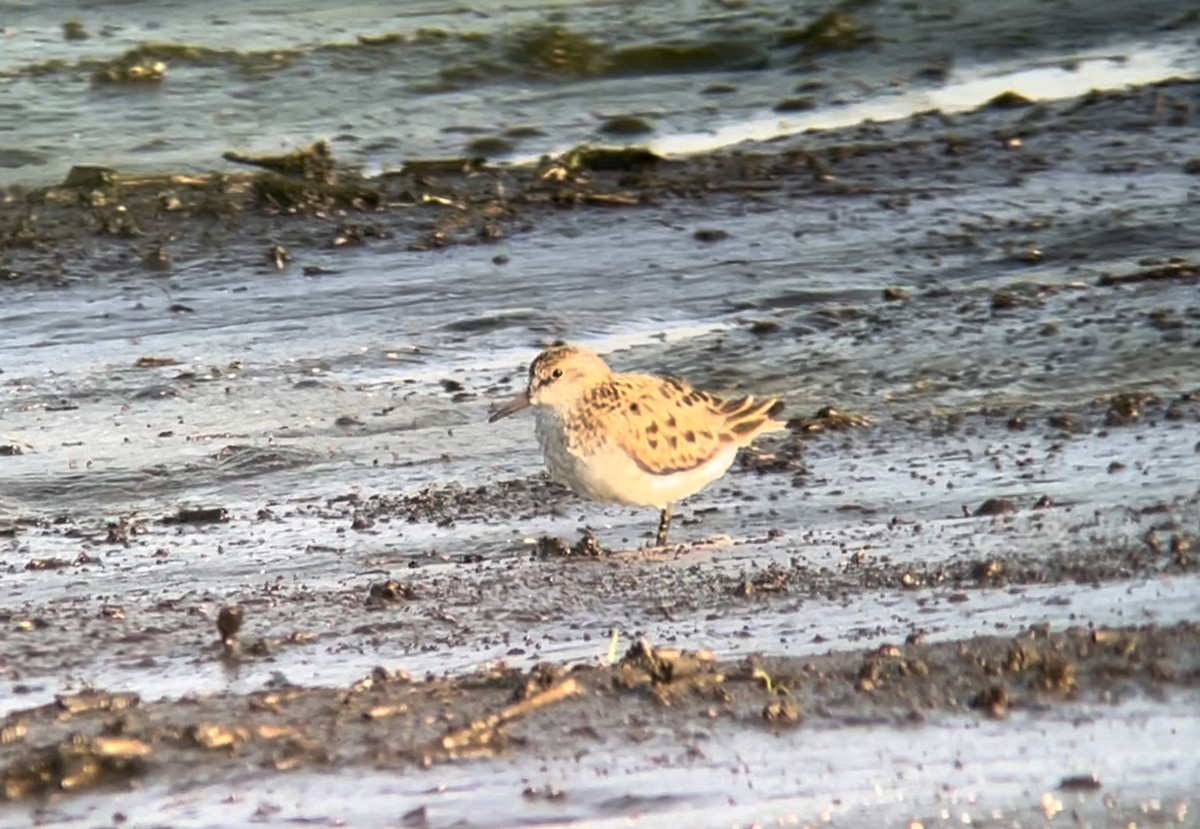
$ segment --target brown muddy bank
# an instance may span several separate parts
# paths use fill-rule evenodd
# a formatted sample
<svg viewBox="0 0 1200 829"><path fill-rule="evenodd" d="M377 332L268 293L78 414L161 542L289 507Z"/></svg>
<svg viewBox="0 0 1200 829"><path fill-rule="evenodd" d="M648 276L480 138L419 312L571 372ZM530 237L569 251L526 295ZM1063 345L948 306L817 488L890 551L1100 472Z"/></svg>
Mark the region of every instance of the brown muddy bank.
<svg viewBox="0 0 1200 829"><path fill-rule="evenodd" d="M499 668L453 680L415 679L381 669L342 690L283 686L247 695L212 695L183 701L143 702L136 695L90 691L63 696L50 705L7 715L2 724L4 764L0 772L0 790L8 800L85 792L100 786L124 785L146 776L167 775L177 786L240 779L248 766L269 772L328 766L428 766L441 762L489 757L510 749L557 756L598 741L636 747L650 730L668 729L683 737L699 727L718 739L725 729L825 729L870 723L877 727L914 728L930 718L1024 716L1056 705L1100 702L1115 705L1128 697L1185 693L1194 703L1200 686L1200 632L1194 624L1108 629L1032 630L1010 637L984 637L933 645L914 642L808 658L752 658L736 663L717 661L710 652L694 653L637 642L613 668L594 663L565 668L546 663L529 672ZM1102 781L1064 775L1059 787L1100 789ZM238 660L236 643L220 658Z"/></svg>

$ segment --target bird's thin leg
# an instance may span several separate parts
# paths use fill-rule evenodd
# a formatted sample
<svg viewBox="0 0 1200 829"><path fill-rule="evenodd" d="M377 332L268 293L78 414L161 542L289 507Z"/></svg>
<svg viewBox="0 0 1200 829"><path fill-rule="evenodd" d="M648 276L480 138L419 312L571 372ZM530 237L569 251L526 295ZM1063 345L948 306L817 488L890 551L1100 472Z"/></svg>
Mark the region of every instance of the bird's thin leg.
<svg viewBox="0 0 1200 829"><path fill-rule="evenodd" d="M662 547L666 545L669 527L672 516L672 506L669 504L662 509L661 515L656 537L656 546Z"/></svg>

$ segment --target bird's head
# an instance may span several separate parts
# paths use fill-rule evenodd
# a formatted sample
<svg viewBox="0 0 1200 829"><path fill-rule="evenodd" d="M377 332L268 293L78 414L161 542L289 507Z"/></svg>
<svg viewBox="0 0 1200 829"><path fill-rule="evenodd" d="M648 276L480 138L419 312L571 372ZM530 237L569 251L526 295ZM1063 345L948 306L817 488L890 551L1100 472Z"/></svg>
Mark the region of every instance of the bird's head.
<svg viewBox="0 0 1200 829"><path fill-rule="evenodd" d="M582 347L561 344L545 350L530 365L527 388L518 396L504 405L489 417L489 422L494 422L529 406L548 406L556 408L569 406L584 397L593 386L609 378L612 372L604 360L594 353Z"/></svg>

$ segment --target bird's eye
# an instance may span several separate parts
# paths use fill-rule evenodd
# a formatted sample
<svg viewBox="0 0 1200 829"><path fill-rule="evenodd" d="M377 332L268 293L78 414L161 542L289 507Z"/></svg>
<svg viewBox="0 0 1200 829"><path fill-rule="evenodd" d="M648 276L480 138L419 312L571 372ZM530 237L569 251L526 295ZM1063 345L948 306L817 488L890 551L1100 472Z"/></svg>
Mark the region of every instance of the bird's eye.
<svg viewBox="0 0 1200 829"><path fill-rule="evenodd" d="M552 379L559 379L563 374L562 368L555 368L551 373Z"/></svg>

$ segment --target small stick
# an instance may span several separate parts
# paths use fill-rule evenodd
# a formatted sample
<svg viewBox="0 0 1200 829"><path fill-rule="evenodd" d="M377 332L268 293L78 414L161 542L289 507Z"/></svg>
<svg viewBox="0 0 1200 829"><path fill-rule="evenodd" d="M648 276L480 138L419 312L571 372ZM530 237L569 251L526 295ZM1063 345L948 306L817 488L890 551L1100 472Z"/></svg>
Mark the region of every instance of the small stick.
<svg viewBox="0 0 1200 829"><path fill-rule="evenodd" d="M575 678L570 678L555 686L509 706L499 712L485 718L433 741L431 747L451 752L479 744L486 744L492 741L486 737L499 726L528 715L536 710L561 701L580 692L581 688Z"/></svg>

